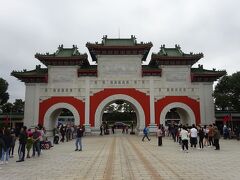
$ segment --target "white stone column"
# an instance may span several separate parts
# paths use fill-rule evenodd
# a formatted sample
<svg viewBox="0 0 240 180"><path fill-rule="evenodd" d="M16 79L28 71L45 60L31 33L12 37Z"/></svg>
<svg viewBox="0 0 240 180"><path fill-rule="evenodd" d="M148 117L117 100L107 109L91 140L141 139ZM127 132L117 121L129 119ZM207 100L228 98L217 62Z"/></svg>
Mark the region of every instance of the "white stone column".
<svg viewBox="0 0 240 180"><path fill-rule="evenodd" d="M150 79L150 84L149 82L150 86L150 122L151 124L155 124L155 112L154 97L154 84L153 79Z"/></svg>
<svg viewBox="0 0 240 180"><path fill-rule="evenodd" d="M154 96L154 80L152 79L150 79L150 84L149 82L150 86L150 120L149 131L155 133L157 129L157 125L155 123L155 111Z"/></svg>
<svg viewBox="0 0 240 180"><path fill-rule="evenodd" d="M86 133L90 133L91 131L90 127L91 127L89 123L89 117L90 113L89 115L90 111L89 109L90 105L90 99L89 94L90 90L89 79L86 79L85 82L85 122L84 126L85 124L85 129Z"/></svg>

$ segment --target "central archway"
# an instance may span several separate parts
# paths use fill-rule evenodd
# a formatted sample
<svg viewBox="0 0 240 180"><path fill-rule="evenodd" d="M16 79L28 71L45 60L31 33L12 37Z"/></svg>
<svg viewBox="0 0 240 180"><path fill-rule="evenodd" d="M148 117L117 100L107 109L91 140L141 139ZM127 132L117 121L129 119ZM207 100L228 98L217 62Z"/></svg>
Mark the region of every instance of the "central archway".
<svg viewBox="0 0 240 180"><path fill-rule="evenodd" d="M99 130L101 124L102 118L104 111L105 107L114 102L117 100L123 100L131 104L134 109L136 113L137 119L137 127L135 127L139 130L142 130L145 126L145 116L144 111L142 107L139 103L138 101L137 101L133 98L127 95L119 94L115 94L117 95L113 95L106 98L101 102L97 108L94 119L95 125L94 129L97 130Z"/></svg>

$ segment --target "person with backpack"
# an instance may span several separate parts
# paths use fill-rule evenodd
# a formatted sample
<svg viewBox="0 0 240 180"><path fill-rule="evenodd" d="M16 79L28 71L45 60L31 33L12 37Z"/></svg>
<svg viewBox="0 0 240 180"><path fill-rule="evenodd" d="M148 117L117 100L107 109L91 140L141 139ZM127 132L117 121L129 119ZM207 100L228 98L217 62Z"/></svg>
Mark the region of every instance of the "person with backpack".
<svg viewBox="0 0 240 180"><path fill-rule="evenodd" d="M144 130L143 128L143 133L144 135L142 139L143 142L145 138L145 136L148 140L148 141L152 140L148 137L149 130L147 126L145 126Z"/></svg>

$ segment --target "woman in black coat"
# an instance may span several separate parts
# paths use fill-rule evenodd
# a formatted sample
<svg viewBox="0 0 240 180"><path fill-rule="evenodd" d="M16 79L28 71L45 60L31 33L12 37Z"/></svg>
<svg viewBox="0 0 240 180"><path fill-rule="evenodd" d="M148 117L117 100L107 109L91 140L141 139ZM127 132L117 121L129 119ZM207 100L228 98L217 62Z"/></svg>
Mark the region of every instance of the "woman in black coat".
<svg viewBox="0 0 240 180"><path fill-rule="evenodd" d="M8 162L9 156L9 151L12 144L12 137L10 133L10 130L8 129L6 129L3 135L3 137L2 137L5 144L5 146L6 147L2 148L2 155L0 164L3 164L5 160L5 164L9 163ZM3 157L6 155L6 158Z"/></svg>

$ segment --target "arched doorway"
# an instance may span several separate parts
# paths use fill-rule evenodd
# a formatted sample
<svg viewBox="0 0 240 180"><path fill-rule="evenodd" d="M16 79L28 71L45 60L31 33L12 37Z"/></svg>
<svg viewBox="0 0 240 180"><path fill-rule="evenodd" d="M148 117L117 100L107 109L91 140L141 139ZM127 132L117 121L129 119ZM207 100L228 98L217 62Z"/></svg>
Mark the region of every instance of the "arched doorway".
<svg viewBox="0 0 240 180"><path fill-rule="evenodd" d="M101 122L101 124L103 124L109 128L113 129L112 130L113 133L115 128L118 132L118 130L121 129L122 133L127 133L135 129L136 129L137 125L138 125L137 120L136 109L132 104L127 101L121 100L115 100L115 101L108 104L103 110Z"/></svg>
<svg viewBox="0 0 240 180"><path fill-rule="evenodd" d="M80 116L78 112L75 108L75 107L69 104L65 103L59 103L55 104L48 109L44 116L44 125L46 129L46 130L50 130L50 131L54 129L57 123L57 119L59 116L63 111L65 109L71 112L73 117L74 117L74 123L75 125L79 125L80 120Z"/></svg>
<svg viewBox="0 0 240 180"><path fill-rule="evenodd" d="M144 128L145 124L145 115L143 109L139 103L133 98L129 96L121 94L116 94L118 95L113 95L106 98L101 102L97 108L95 115L95 125L94 130L99 130L100 126L101 125L104 112L105 108L111 104L117 101L124 101L130 104L134 110L136 114L136 129L140 131L141 130Z"/></svg>
<svg viewBox="0 0 240 180"><path fill-rule="evenodd" d="M174 122L179 123L185 125L189 125L196 124L196 119L194 113L190 107L183 103L175 102L177 103L172 103L167 105L162 111L160 115L160 123L166 125L167 125L166 122ZM172 114L172 118L171 116Z"/></svg>

